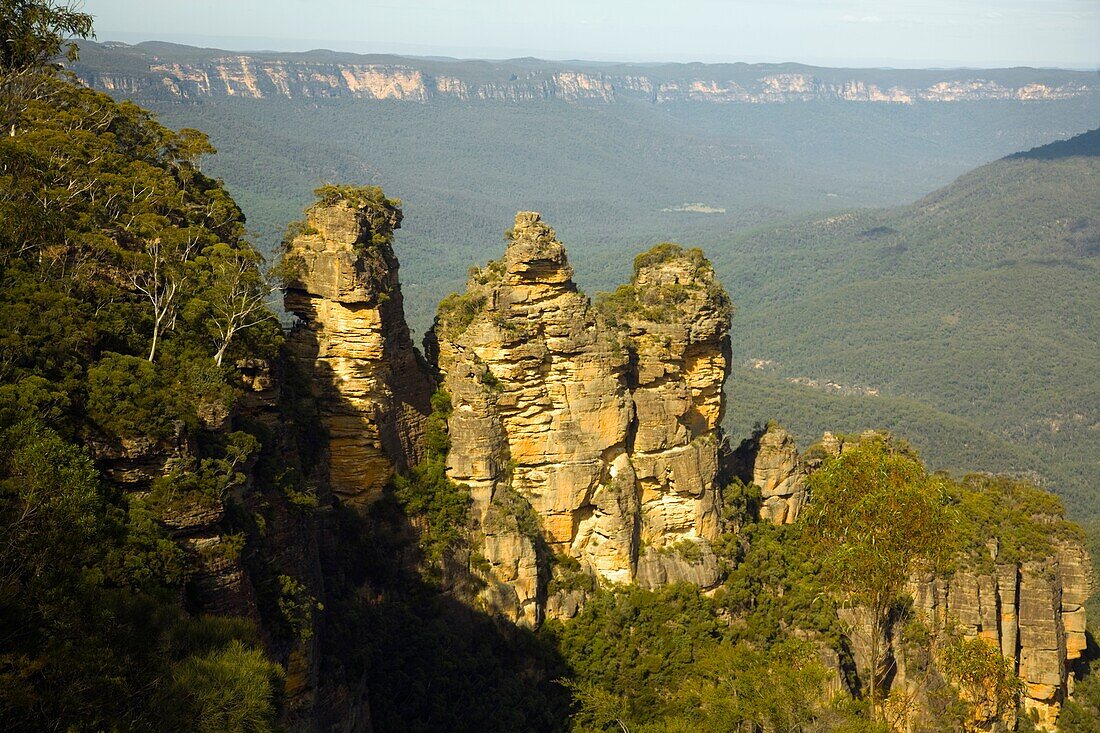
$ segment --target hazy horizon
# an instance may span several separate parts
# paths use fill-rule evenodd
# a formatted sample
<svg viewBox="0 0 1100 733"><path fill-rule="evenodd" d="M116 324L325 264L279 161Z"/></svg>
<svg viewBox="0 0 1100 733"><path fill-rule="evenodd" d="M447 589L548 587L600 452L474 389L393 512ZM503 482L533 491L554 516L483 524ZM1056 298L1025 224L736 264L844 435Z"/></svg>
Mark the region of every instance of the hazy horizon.
<svg viewBox="0 0 1100 733"><path fill-rule="evenodd" d="M156 40L242 52L330 50L348 52L487 59L534 57L548 60L638 63L789 63L868 68L1000 68L1020 66L1094 70L1100 67L1100 3L1089 0L970 0L962 2L899 0L823 2L789 0L767 3L739 0L688 0L675 8L647 0L631 3L618 0L590 3L568 0L549 9L530 2L499 3L494 0L474 0L465 4L420 0L397 4L352 2L345 0L306 4L301 0L172 3L161 0L87 0L83 10L96 16L97 40L131 43Z"/></svg>

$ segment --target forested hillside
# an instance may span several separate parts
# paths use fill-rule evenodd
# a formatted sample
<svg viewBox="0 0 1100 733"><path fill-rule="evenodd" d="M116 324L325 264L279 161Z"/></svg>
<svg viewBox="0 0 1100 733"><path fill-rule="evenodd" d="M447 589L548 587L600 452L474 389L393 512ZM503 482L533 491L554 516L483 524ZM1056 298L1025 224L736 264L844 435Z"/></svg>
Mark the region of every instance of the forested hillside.
<svg viewBox="0 0 1100 733"><path fill-rule="evenodd" d="M734 352L741 361L759 367L749 381L810 377L821 385L817 397L791 384L772 388L773 398L762 413L796 425L807 438L838 422L807 417L822 414L823 401L856 407L858 417L883 425L911 424L905 432L935 465L954 469L964 466L1037 475L1065 496L1072 511L1083 519L1095 516L1100 448L1100 393L1095 375L1100 372L1100 159L1100 131L1092 131L1065 143L1048 146L982 167L908 207L880 211L840 213L789 226L764 228L715 249L716 266L741 307L734 333ZM919 402L928 418L919 428L909 419Z"/></svg>
<svg viewBox="0 0 1100 733"><path fill-rule="evenodd" d="M275 354L282 335L263 303L267 293L259 254L245 238L243 214L219 183L201 174L195 162L212 148L197 130L169 131L142 109L56 78L47 62L64 48L55 32L87 34L88 18L62 9L35 6L37 24L15 25L5 3L0 23L5 39L0 78L0 313L0 581L0 717L6 730L227 730L235 719L258 729L274 722L284 672L267 656L254 618L197 614L220 572L239 565L244 536L222 503L245 482L242 469L260 447L256 436L223 422L245 391L232 364L243 357Z"/></svg>

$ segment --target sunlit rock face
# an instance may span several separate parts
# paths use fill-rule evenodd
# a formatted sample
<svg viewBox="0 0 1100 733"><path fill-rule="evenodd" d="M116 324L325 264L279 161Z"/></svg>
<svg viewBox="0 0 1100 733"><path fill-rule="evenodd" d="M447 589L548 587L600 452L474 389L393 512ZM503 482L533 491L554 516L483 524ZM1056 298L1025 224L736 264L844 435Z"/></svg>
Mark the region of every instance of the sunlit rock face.
<svg viewBox="0 0 1100 733"><path fill-rule="evenodd" d="M774 524L794 524L806 500L805 480L808 474L808 464L800 455L792 435L785 428L770 422L741 443L734 455L734 473L745 483L755 484L761 491L759 518Z"/></svg>
<svg viewBox="0 0 1100 733"><path fill-rule="evenodd" d="M343 200L314 206L307 213L307 220L288 246L286 261L296 266L296 277L289 282L284 298L286 309L302 320L288 340L299 372L309 378L318 402L321 420L328 434L328 480L334 494L350 506L362 507L377 497L395 470L403 470L418 459L420 439L430 407L431 382L417 360L404 317L397 262L389 241L401 218L400 211L383 198L379 201L353 203Z"/></svg>
<svg viewBox="0 0 1100 733"><path fill-rule="evenodd" d="M950 577L914 579L909 586L917 607L928 619L952 621L966 636L985 638L1015 662L1017 673L1024 685L1022 701L1024 712L1035 713L1041 726L1049 728L1055 724L1063 703L1072 692L1073 682L1071 663L1080 657L1085 647L1085 618L1084 603L1089 594L1091 569L1084 547L1075 543L1059 540L1051 557L1015 564L997 564L995 542L991 548L993 563L990 571L959 570Z"/></svg>
<svg viewBox="0 0 1100 733"><path fill-rule="evenodd" d="M175 57L163 50L154 55L136 48L113 52L124 54L126 70L118 70L111 51L89 44L84 58L72 68L90 88L140 99L177 100L222 99L320 99L395 100L420 104L442 99L466 102L503 101L525 104L544 100L608 104L629 100L644 100L656 104L786 104L816 101L902 105L959 103L994 100L1026 102L1066 100L1087 97L1095 93L1096 83L1083 74L1059 73L1060 79L975 78L963 69L921 73L921 79L904 72L883 77L882 73L759 65L730 73L729 67L684 66L664 68L659 74L644 66L621 66L616 70L549 62L540 65L500 63L491 65L379 57L323 57L318 54L236 54L222 51L189 49Z"/></svg>
<svg viewBox="0 0 1100 733"><path fill-rule="evenodd" d="M470 488L485 540L485 556L491 563L489 605L522 622L535 623L544 616L553 556L576 559L585 572L610 583L695 581L705 586L717 581L717 565L707 543L717 535L719 518L716 481L723 383L728 366L728 301L702 254L670 246L646 262L642 257L627 298L597 307L575 287L563 244L535 212L519 213L503 258L473 272L465 294L445 299L429 342L453 405L447 475ZM575 600L556 598L549 606L576 610Z"/></svg>

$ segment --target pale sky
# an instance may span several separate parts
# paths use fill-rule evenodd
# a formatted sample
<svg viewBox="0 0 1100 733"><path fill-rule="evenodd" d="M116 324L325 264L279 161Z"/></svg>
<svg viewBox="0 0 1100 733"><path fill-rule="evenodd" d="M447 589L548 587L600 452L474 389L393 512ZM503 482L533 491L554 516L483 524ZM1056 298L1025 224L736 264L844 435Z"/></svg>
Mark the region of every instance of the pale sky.
<svg viewBox="0 0 1100 733"><path fill-rule="evenodd" d="M1094 69L1100 67L1100 0L553 0L547 3L524 0L382 0L85 0L84 10L94 15L98 40L164 40L238 50L303 50L323 48L364 53L375 52L491 58L534 56L542 58L635 61L794 61L823 65L918 67L939 66L1052 66Z"/></svg>

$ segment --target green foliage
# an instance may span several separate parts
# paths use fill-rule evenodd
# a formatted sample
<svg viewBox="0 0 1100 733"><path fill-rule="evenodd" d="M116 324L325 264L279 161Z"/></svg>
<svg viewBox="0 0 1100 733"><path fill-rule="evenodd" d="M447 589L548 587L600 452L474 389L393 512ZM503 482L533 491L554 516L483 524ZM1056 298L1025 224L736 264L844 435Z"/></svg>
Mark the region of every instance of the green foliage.
<svg viewBox="0 0 1100 733"><path fill-rule="evenodd" d="M596 592L577 618L565 623L549 622L543 632L554 637L572 673L564 682L573 693L575 710L570 729L576 731L638 730L652 733L678 731L781 730L794 731L829 730L872 731L862 710L834 706L824 697L827 676L814 643L779 632L772 637L752 637L754 630L742 626L736 616L744 611L727 605L723 597L707 598L694 586L680 585L649 591L634 587ZM764 593L783 592L777 585Z"/></svg>
<svg viewBox="0 0 1100 733"><path fill-rule="evenodd" d="M1075 684L1073 698L1064 704L1058 722L1058 730L1062 733L1097 733L1100 729L1100 677L1094 673L1087 676Z"/></svg>
<svg viewBox="0 0 1100 733"><path fill-rule="evenodd" d="M804 515L809 539L817 543L825 564L825 575L855 602L869 604L880 610L892 602L911 573L922 567L932 567L935 560L950 551L946 485L942 479L927 475L919 460L896 451L885 439L877 435L866 438L840 456L829 460L806 480L810 502Z"/></svg>
<svg viewBox="0 0 1100 733"><path fill-rule="evenodd" d="M690 667L724 638L725 632L714 602L701 595L696 587L676 584L653 592L634 587L617 592L601 591L591 598L579 616L566 624L548 623L548 632L556 635L562 655L573 672L573 681L580 685L593 685L620 700L622 705L621 715L631 726L657 719L664 708L664 695L677 687Z"/></svg>
<svg viewBox="0 0 1100 733"><path fill-rule="evenodd" d="M1007 477L974 474L966 476L960 484L948 484L956 508L955 517L960 546L970 563L989 570L993 562L990 543L995 542L996 562L1018 564L1029 561L1046 559L1054 553L1054 541L1061 540L1083 542L1084 538L1079 527L1067 521L1061 500L1055 495L1036 487L1028 482Z"/></svg>
<svg viewBox="0 0 1100 733"><path fill-rule="evenodd" d="M677 244L667 242L657 245L636 257L634 261L634 274L630 284L620 286L612 293L597 293L595 306L614 324L626 324L636 319L658 322L679 322L682 317L679 306L691 297L694 291L703 289L706 296L717 308L721 316L727 319L732 316L733 308L727 294L715 277L713 268L700 249L694 248L687 250ZM650 284L639 286L637 280L642 270L672 261L681 261L691 268L694 280L690 285L674 283Z"/></svg>
<svg viewBox="0 0 1100 733"><path fill-rule="evenodd" d="M394 477L395 494L409 516L414 517L421 526L421 546L424 551L426 561L433 566L442 562L465 537L470 499L468 491L451 482L447 477L444 463L440 460L423 462L409 471L407 475Z"/></svg>
<svg viewBox="0 0 1100 733"><path fill-rule="evenodd" d="M940 647L937 661L939 668L949 681L959 689L964 699L988 718L1007 716L1015 712L1024 687L1015 670L1015 662L1003 656L999 648L982 638L968 639L958 635L951 635Z"/></svg>
<svg viewBox="0 0 1100 733"><path fill-rule="evenodd" d="M86 38L92 34L92 16L75 10L69 5L51 0L4 0L0 5L0 37L3 41L0 45L0 73L8 74L30 68L44 68L64 52L65 59L75 61L78 57L76 43L71 40L75 37Z"/></svg>
<svg viewBox="0 0 1100 733"><path fill-rule="evenodd" d="M267 730L276 715L278 683L247 621L223 624L190 617L184 607L201 562L238 558L246 552L246 534L223 523L227 495L244 484L243 468L259 447L257 438L224 423L239 392L236 370L220 367L218 352L266 358L278 344L278 329L247 328L222 350L205 325L216 318L230 263L246 262L246 280L259 271L259 253L244 240L244 217L220 183L200 173L197 158L214 150L203 135L193 130L169 131L140 108L39 73L32 87L6 85L3 93L17 94L15 134L0 135L0 445L0 625L7 629L0 650L0 717L11 730ZM108 461L120 452L154 461L182 447L168 474L125 494L104 480L78 438ZM211 527L220 540L192 553L168 532ZM0 26L24 22L5 7ZM4 53L25 53L11 44L22 40L5 35ZM56 3L15 3L33 13ZM40 14L38 30L47 34L52 20Z"/></svg>
<svg viewBox="0 0 1100 733"><path fill-rule="evenodd" d="M143 358L107 352L101 360L88 370L87 386L88 394L86 409L89 418L105 433L122 437L149 435L165 438L172 434L174 421L180 417L160 380L155 365Z"/></svg>
<svg viewBox="0 0 1100 733"><path fill-rule="evenodd" d="M42 95L49 79L61 67L57 60L62 56L70 63L78 59L78 48L74 38L86 38L92 35L92 16L81 12L74 3L54 0L0 0L0 125L6 134L15 134L17 117L28 99Z"/></svg>
<svg viewBox="0 0 1100 733"><path fill-rule="evenodd" d="M659 726L647 726L642 730L691 730L709 733L724 733L731 730L745 729L799 731L809 729L819 721L824 706L821 701L827 674L811 644L791 639L763 651L744 643L718 646L692 667L667 707L671 709Z"/></svg>
<svg viewBox="0 0 1100 733"><path fill-rule="evenodd" d="M246 621L210 622L185 616L176 601L189 572L183 553L141 507L129 507L105 487L88 455L39 422L24 422L0 432L0 440L11 449L0 455L0 535L5 538L0 554L0 620L9 631L0 652L0 713L12 731L152 729L201 729L194 708L175 706L175 702L201 693L205 683L192 675L178 676L179 669L195 670L205 663L191 658L211 654L210 663L236 638L250 644L247 654L255 664L273 668L255 648L255 632ZM250 692L228 684L220 695L225 709L233 708L258 689L253 680ZM263 695L271 701L278 686L269 679ZM244 653L237 648L219 662L224 665ZM158 699L158 690L173 689L169 700Z"/></svg>
<svg viewBox="0 0 1100 733"><path fill-rule="evenodd" d="M468 292L464 294L452 293L447 296L439 303L435 326L440 335L450 339L456 338L464 332L482 312L486 302L486 296L477 292Z"/></svg>
<svg viewBox="0 0 1100 733"><path fill-rule="evenodd" d="M547 585L547 592L549 596L559 592L580 591L591 594L597 590L597 583L594 577L583 569L578 560L570 555L557 553L551 557L551 578Z"/></svg>
<svg viewBox="0 0 1100 733"><path fill-rule="evenodd" d="M391 244L395 230L400 227L402 219L401 200L387 198L379 186L357 186L326 184L314 190L314 195L318 198L317 205L332 206L342 202L356 210L363 221L369 223L370 238L360 244L364 246L382 246Z"/></svg>
<svg viewBox="0 0 1100 733"><path fill-rule="evenodd" d="M190 729L199 733L272 733L276 730L275 723L277 708L273 690L281 688L283 673L280 667L264 658L262 652L246 647L241 641L232 641L225 647L203 655L185 658L174 666L171 682L165 696L169 704L179 710L176 714L182 720L190 721Z"/></svg>
<svg viewBox="0 0 1100 733"><path fill-rule="evenodd" d="M287 575L279 575L277 580L279 585L279 595L277 603L281 622L285 629L293 636L305 642L309 641L313 635L314 623L314 612L325 608L309 592L308 588L302 583L294 578Z"/></svg>
<svg viewBox="0 0 1100 733"><path fill-rule="evenodd" d="M809 541L803 524L774 526L764 522L753 522L744 527L738 537L725 543L732 546L732 554L726 556L733 566L716 599L735 616L734 631L738 638L757 643L774 643L783 637L787 629L794 628L815 632L822 641L840 650L842 630L836 615L835 604L827 588L822 558Z"/></svg>
<svg viewBox="0 0 1100 733"><path fill-rule="evenodd" d="M0 498L3 502L4 546L0 553L5 581L2 588L6 602L21 592L35 598L50 589L50 583L76 580L63 575L92 562L106 528L104 491L92 462L88 456L37 421L20 423L0 434L5 450L0 459ZM52 592L63 592L60 586Z"/></svg>
<svg viewBox="0 0 1100 733"><path fill-rule="evenodd" d="M919 569L941 567L955 547L950 532L947 489L942 480L926 474L923 465L913 456L897 450L880 435L871 435L846 448L838 458L831 458L808 477L806 486L811 500L803 515L808 537L822 557L823 576L845 600L866 607L871 619L868 683L872 717L876 720L880 667L879 638L908 578Z"/></svg>
<svg viewBox="0 0 1100 733"><path fill-rule="evenodd" d="M448 431L448 421L453 411L450 395L444 388L440 387L433 394L430 400L431 412L425 432L425 449L433 457L445 457L450 447L450 439Z"/></svg>

